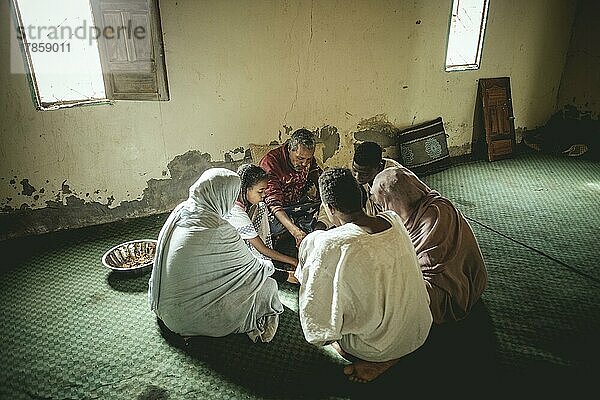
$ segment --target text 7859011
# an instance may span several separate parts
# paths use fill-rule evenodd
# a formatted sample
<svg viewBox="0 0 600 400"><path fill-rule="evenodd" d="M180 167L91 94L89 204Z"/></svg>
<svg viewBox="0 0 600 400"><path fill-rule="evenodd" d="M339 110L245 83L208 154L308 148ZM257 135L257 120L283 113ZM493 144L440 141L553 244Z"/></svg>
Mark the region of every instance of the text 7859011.
<svg viewBox="0 0 600 400"><path fill-rule="evenodd" d="M67 52L67 53L71 51L71 44L67 42L59 43L43 43L27 43L29 51L34 52L38 52L59 53L57 52L63 53Z"/></svg>

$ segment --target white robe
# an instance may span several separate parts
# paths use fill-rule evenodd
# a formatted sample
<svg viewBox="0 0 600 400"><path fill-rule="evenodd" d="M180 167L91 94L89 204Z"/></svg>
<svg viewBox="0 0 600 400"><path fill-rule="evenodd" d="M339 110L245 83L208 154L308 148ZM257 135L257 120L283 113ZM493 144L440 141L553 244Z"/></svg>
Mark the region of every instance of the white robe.
<svg viewBox="0 0 600 400"><path fill-rule="evenodd" d="M206 170L190 189L190 197L172 212L159 234L156 254L149 284L149 300L151 308L170 330L184 336L202 335L219 337L234 333L247 333L252 340L270 341L275 333L278 325L278 316L284 309L279 299L276 281L269 277L275 271L272 262L255 258L235 229L223 218L231 209L240 189L240 179L234 172L220 168Z"/></svg>
<svg viewBox="0 0 600 400"><path fill-rule="evenodd" d="M254 210L252 218L240 203L236 202L230 212L225 218L237 231L255 257L261 259L270 260L270 258L258 251L250 242L250 240L259 237L268 248L273 248L268 218L269 214L268 208L264 202L261 202L254 207L252 207Z"/></svg>
<svg viewBox="0 0 600 400"><path fill-rule="evenodd" d="M399 358L415 350L426 341L432 322L432 317L429 307L429 299L412 243L405 228L397 214L391 210L379 214L391 223L392 227L380 233L369 234L352 222L330 230L310 233L303 241L299 250L299 265L295 273L301 284L299 294L299 309L301 325L307 342L317 345L324 345L336 340L342 349L350 354L367 361L381 362Z"/></svg>

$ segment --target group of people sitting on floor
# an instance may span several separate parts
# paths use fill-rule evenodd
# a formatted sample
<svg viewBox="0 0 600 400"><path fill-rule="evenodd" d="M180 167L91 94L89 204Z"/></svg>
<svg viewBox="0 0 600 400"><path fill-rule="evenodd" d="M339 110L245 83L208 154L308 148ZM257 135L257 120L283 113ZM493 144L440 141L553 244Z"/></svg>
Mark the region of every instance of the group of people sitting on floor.
<svg viewBox="0 0 600 400"><path fill-rule="evenodd" d="M424 343L432 325L461 320L466 317L487 285L487 274L482 255L472 230L462 213L448 200L430 188L409 170L393 160L383 158L381 146L371 141L357 145L351 168L320 169L314 158L316 138L309 130L299 129L283 145L267 153L258 165L244 164L235 172L222 168L210 168L190 187L189 198L174 209L159 233L156 256L149 284L149 300L161 326L182 337L201 336L221 337L234 333L246 333L253 341L269 342L275 335L283 308L278 295L278 281L299 284L299 315L305 339L314 345L330 345L352 363L344 367L344 373L354 382L371 381ZM296 245L294 254L276 245L285 242L286 235Z"/></svg>

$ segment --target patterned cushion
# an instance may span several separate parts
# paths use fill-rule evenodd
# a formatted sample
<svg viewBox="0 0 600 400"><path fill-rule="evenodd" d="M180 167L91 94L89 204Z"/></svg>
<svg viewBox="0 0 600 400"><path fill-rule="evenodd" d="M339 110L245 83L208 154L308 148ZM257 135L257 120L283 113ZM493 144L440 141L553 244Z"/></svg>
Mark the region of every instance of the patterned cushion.
<svg viewBox="0 0 600 400"><path fill-rule="evenodd" d="M400 162L419 176L423 176L446 169L450 166L450 160L447 142L447 136L444 129L442 118L438 117L437 119L417 125L411 127L400 132L398 139L398 149Z"/></svg>

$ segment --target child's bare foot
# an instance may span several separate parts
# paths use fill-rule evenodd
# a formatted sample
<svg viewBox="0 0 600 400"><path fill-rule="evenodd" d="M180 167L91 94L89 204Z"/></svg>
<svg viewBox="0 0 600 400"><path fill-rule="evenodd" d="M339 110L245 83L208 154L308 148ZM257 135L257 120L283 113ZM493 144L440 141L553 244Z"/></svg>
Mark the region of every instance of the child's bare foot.
<svg viewBox="0 0 600 400"><path fill-rule="evenodd" d="M294 276L294 272L292 271L288 271L288 275L287 282L294 284L298 284L300 283L296 277Z"/></svg>
<svg viewBox="0 0 600 400"><path fill-rule="evenodd" d="M345 352L337 342L333 342L329 344L331 345L331 347L335 349L341 356L347 360L352 361L357 360L356 358Z"/></svg>
<svg viewBox="0 0 600 400"><path fill-rule="evenodd" d="M350 381L360 383L365 383L370 382L379 376L388 369L399 361L399 359L395 359L384 362L372 362L361 360L353 363L344 367L343 371Z"/></svg>

